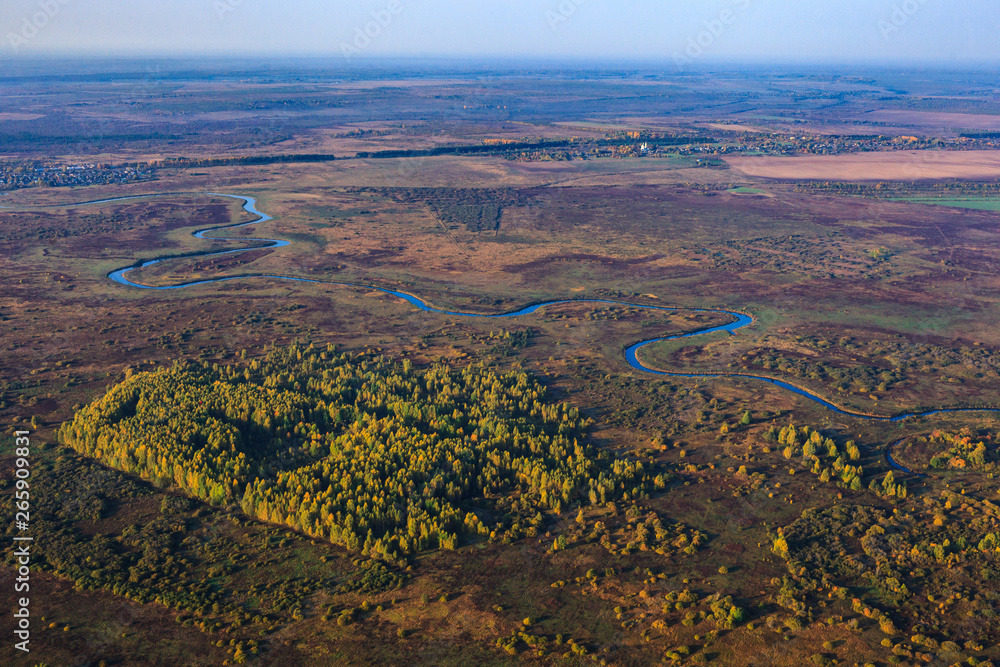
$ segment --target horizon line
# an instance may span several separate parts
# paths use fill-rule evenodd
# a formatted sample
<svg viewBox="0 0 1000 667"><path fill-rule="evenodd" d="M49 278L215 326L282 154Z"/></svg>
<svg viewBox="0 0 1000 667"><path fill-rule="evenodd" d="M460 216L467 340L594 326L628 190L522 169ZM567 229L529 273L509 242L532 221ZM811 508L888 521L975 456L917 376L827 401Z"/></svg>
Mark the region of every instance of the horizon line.
<svg viewBox="0 0 1000 667"><path fill-rule="evenodd" d="M304 52L269 53L232 51L181 52L126 51L103 52L65 50L34 53L0 53L0 62L67 61L95 63L104 61L126 59L130 61L159 60L186 62L211 58L219 62L230 60L250 61L256 64L291 61L336 64L346 67L400 63L481 64L492 62L499 64L546 64L614 68L624 66L657 68L670 65L671 69L677 67L672 55L656 56L584 56L569 54L423 54L419 53L397 54L362 55L348 59L339 54ZM952 58L948 59L902 58L862 58L824 57L808 58L740 56L714 57L706 56L694 62L684 64L686 69L706 69L721 67L765 65L787 67L856 67L891 68L903 66L936 69L983 67L994 68L1000 73L1000 59Z"/></svg>

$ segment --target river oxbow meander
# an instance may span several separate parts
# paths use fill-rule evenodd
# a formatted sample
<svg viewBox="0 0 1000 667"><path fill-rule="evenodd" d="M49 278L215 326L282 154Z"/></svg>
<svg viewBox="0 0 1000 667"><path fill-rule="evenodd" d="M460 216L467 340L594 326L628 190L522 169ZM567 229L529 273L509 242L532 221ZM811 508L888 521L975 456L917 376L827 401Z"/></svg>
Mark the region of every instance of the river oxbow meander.
<svg viewBox="0 0 1000 667"><path fill-rule="evenodd" d="M765 376L741 373L684 373L659 370L645 365L637 355L641 349L655 343L699 336L724 331L732 334L756 321L752 316L738 311L708 308L669 307L602 299L564 299L535 303L514 311L490 314L463 312L434 308L415 295L373 285L301 278L274 274L244 274L158 286L150 286L128 280L127 273L168 260L184 257L205 257L239 253L250 250L279 248L290 245L290 241L277 239L252 238L252 245L236 249L161 256L112 271L107 276L113 281L127 287L149 290L176 290L201 285L253 278L264 278L374 290L397 297L426 312L461 317L501 319L530 315L547 306L569 303L599 303L620 305L655 311L672 312L685 311L728 315L734 319L730 323L676 335L646 340L628 346L624 351L625 360L632 369L656 376L703 379L735 378L765 382L782 388L807 399L837 414L870 421L893 422L945 413L978 412L1000 412L997 408L945 408L887 416L881 416L855 412L844 409L809 391L786 382ZM208 240L235 241L240 240L229 237L208 235L212 232L258 224L274 219L256 208L256 199L249 196L207 192L203 193L162 193L114 198L60 205L65 206L97 205L134 199L192 194L225 197L242 200L244 210L258 218L247 222L210 227L193 233L196 238ZM891 451L897 442L885 449L886 462L895 470L911 474L919 474L894 461Z"/></svg>

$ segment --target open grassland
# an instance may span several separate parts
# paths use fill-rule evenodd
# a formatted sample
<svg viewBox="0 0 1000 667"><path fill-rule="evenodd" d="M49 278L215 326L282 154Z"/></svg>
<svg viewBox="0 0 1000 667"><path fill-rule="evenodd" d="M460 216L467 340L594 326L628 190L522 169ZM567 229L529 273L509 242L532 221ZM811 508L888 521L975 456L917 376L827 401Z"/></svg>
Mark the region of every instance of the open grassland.
<svg viewBox="0 0 1000 667"><path fill-rule="evenodd" d="M473 362L527 376L594 423L580 438L597 450L670 474L668 488L594 502L585 493L560 507L535 507L542 523L506 540L466 539L456 546L388 560L345 549L274 523L239 515L237 506L193 501L168 479L147 483L54 445L38 451L38 483L48 490L38 514L61 548L41 551L46 620L38 651L56 665L85 650L89 661L113 664L237 662L236 653L261 664L654 664L659 661L743 665L751 654L762 664L913 661L996 658L996 561L978 545L995 531L997 419L979 414L949 415L886 425L835 415L777 388L752 382L651 377L628 368L621 352L630 342L722 324L722 317L688 310L669 313L598 303L564 304L511 320L481 320L421 312L398 299L365 289L254 278L163 292L130 290L107 281L106 272L144 258L233 247L192 238L192 230L249 219L236 202L196 194L92 206L0 211L5 335L0 410L6 423L27 426L34 417L39 442L55 443L55 428L120 381L185 360L236 367L261 360L269 344L333 345L348 353L381 352L424 373L441 358L458 370ZM644 159L522 164L496 158L442 158L178 171L120 192L223 192L253 196L274 221L229 232L234 238L288 238L288 248L166 261L130 276L150 284L262 273L383 286L415 293L437 307L489 314L545 299L600 298L652 305L740 309L757 319L741 332L669 343L643 352L664 369L761 373L805 386L855 409L889 413L902 409L996 402L1000 220L994 212L800 193L780 185L732 181L733 173ZM84 190L29 190L6 197L4 205L98 199L120 190L104 187ZM897 460L931 477L887 479L886 446L901 440ZM468 509L495 523L497 515L477 500ZM280 431L290 447L300 446L294 425ZM812 451L804 424L822 435ZM841 531L843 544L828 542L824 531ZM471 189L495 190L484 201Z"/></svg>
<svg viewBox="0 0 1000 667"><path fill-rule="evenodd" d="M988 197L966 198L933 197L925 196L913 196L909 197L891 198L892 201L899 201L911 203L961 208L977 210L1000 211L1000 199Z"/></svg>

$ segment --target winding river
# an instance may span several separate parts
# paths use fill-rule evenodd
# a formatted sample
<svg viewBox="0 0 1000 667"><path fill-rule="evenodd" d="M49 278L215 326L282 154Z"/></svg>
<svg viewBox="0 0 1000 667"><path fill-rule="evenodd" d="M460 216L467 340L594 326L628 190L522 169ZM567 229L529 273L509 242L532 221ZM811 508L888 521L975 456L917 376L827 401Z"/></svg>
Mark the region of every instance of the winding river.
<svg viewBox="0 0 1000 667"><path fill-rule="evenodd" d="M352 287L374 290L397 297L426 312L463 317L497 319L511 318L528 315L548 306L569 303L596 303L611 304L664 312L699 312L731 316L732 321L728 324L706 328L682 334L641 341L626 348L624 352L625 360L633 369L656 376L705 379L734 378L763 382L780 387L815 403L837 414L870 421L893 422L945 413L980 412L995 412L1000 413L1000 409L976 408L946 408L887 416L873 415L846 410L809 391L786 382L764 376L742 373L682 373L659 370L648 366L639 359L640 349L655 343L699 336L725 331L731 334L754 323L754 317L741 312L720 309L668 307L601 299L565 299L536 303L514 311L491 314L484 314L445 310L432 307L415 295L367 284L329 281L262 273L238 275L159 286L150 286L132 281L127 276L130 272L168 260L183 257L208 257L239 253L250 250L278 248L290 245L289 240L252 238L253 245L236 249L161 256L112 271L107 275L112 281L128 287L151 290L176 290L201 285L251 278L268 278L307 283ZM256 199L248 196L207 192L209 193L169 193L124 197L91 201L60 206L96 205L143 198L197 194L242 200L244 210L257 218L248 222L211 227L192 233L196 238L208 240L238 241L243 239L209 235L214 232L262 223L274 219L256 208ZM887 463L897 471L918 475L894 460L891 455L893 444L885 452Z"/></svg>

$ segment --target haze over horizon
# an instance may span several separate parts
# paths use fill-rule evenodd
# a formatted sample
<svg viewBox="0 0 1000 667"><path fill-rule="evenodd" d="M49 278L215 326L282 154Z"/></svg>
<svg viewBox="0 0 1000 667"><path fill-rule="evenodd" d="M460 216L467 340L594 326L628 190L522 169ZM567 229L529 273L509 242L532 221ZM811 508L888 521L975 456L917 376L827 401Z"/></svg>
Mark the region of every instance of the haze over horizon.
<svg viewBox="0 0 1000 667"><path fill-rule="evenodd" d="M330 56L349 60L379 57L470 57L666 60L676 62L735 60L765 61L894 63L905 61L951 64L1000 62L1000 45L994 34L1000 7L985 0L947 3L936 0L851 0L802 3L789 0L709 0L692 5L678 1L622 0L614 4L595 0L491 0L475 3L440 0L429 6L412 4L407 0L369 0L322 3L315 0L289 0L280 6L256 0L174 0L141 4L119 0L9 0L0 7L0 57L71 55L186 56L202 54Z"/></svg>

